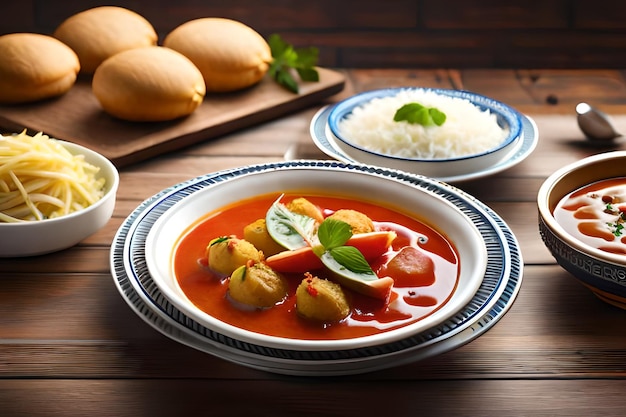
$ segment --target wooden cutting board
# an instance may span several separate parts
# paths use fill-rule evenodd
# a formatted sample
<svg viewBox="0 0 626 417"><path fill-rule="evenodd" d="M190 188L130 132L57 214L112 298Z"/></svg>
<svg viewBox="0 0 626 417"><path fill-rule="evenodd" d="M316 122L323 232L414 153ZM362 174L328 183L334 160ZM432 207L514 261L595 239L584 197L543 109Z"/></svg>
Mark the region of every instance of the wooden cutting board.
<svg viewBox="0 0 626 417"><path fill-rule="evenodd" d="M79 79L69 92L59 98L31 104L0 106L0 125L6 133L28 129L31 133L40 131L52 137L83 145L106 156L119 167L140 161L148 158L275 118L314 104L341 91L346 83L343 73L319 67L320 81L301 83L299 95L285 90L268 77L253 87L239 92L223 94L208 94L199 108L188 117L171 122L127 122L112 117L104 112L92 92L90 79Z"/></svg>

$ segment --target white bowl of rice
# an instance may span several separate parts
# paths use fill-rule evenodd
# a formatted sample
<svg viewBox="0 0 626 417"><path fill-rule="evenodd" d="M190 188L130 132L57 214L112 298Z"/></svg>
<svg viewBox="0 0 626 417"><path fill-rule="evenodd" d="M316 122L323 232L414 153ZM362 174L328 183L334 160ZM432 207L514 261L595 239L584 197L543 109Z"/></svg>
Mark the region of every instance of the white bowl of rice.
<svg viewBox="0 0 626 417"><path fill-rule="evenodd" d="M0 257L19 257L40 255L58 251L74 246L107 224L113 213L119 181L118 171L107 158L85 147L72 143L54 139L40 133L30 136L24 132L16 135L0 135L0 237Z"/></svg>
<svg viewBox="0 0 626 417"><path fill-rule="evenodd" d="M522 143L522 120L519 112L507 105L487 97L467 91L426 88L391 88L369 91L355 95L336 104L329 113L326 132L341 151L358 162L391 168L438 178L461 176L474 173L490 168L514 154ZM406 112L399 116L401 107Z"/></svg>

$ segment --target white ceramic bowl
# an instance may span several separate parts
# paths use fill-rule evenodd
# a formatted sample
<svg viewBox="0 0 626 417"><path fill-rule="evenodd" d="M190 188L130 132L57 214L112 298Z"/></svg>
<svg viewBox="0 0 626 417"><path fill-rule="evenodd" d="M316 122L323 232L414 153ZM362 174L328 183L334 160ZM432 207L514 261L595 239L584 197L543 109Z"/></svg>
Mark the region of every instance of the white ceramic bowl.
<svg viewBox="0 0 626 417"><path fill-rule="evenodd" d="M106 224L112 216L116 199L116 194L119 183L119 174L113 163L103 156L85 147L70 142L60 141L71 154L83 154L87 162L100 168L99 177L104 177L106 182L105 193L102 198L92 205L84 209L57 218L17 223L6 223L0 222L0 257L19 257L40 255L57 251L73 246L94 233Z"/></svg>
<svg viewBox="0 0 626 417"><path fill-rule="evenodd" d="M338 164L334 167L306 166L287 166L277 169L250 173L229 178L186 195L161 215L150 230L145 242L145 257L147 266L154 283L169 302L188 317L205 327L234 340L265 347L287 349L297 351L332 351L387 344L408 338L444 321L464 307L472 298L481 284L485 273L487 261L487 250L480 233L469 217L449 201L436 193L387 176L378 175L375 168L368 171L345 170ZM419 321L401 328L376 335L344 340L297 340L265 335L239 328L222 322L202 311L192 304L180 288L173 271L173 255L184 231L197 222L206 214L229 204L244 199L273 192L303 191L322 190L326 194L368 201L375 201L391 208L397 208L420 219L425 219L427 224L445 235L456 246L460 259L460 277L458 286L450 300L434 313Z"/></svg>
<svg viewBox="0 0 626 417"><path fill-rule="evenodd" d="M333 106L328 118L326 134L331 137L340 150L356 161L363 163L401 170L436 178L462 176L482 171L491 167L504 160L515 153L522 143L522 121L520 113L506 104L472 92L446 89L420 88L390 88L364 92L353 96L342 101ZM355 143L343 135L339 127L340 121L349 115L355 108L363 105L375 98L394 96L403 90L412 90L429 91L438 94L467 100L483 111L487 110L496 116L499 126L509 131L507 137L496 147L480 153L458 157L433 159L423 158L410 158L388 155L373 151Z"/></svg>

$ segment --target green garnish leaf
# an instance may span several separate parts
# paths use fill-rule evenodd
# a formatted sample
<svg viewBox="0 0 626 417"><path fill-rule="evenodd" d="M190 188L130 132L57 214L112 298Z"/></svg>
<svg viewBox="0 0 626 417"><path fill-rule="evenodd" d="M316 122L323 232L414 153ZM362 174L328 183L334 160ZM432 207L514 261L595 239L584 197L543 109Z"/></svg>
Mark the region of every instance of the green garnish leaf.
<svg viewBox="0 0 626 417"><path fill-rule="evenodd" d="M357 248L350 246L340 246L329 250L331 256L340 264L349 270L359 275L372 276L377 278L375 274L361 252Z"/></svg>
<svg viewBox="0 0 626 417"><path fill-rule="evenodd" d="M394 121L406 121L410 123L417 124L424 124L426 118L428 118L428 113L426 108L422 105L418 103L410 103L404 105L396 111L394 117Z"/></svg>
<svg viewBox="0 0 626 417"><path fill-rule="evenodd" d="M298 68L297 71L300 77L303 81L314 82L318 82L319 80L319 74L317 70L313 68Z"/></svg>
<svg viewBox="0 0 626 417"><path fill-rule="evenodd" d="M286 206L280 202L280 196L272 205L266 214L266 226L271 237L282 246L288 249L292 250L307 246L312 246L314 235L315 237L316 220L308 216L292 212Z"/></svg>
<svg viewBox="0 0 626 417"><path fill-rule="evenodd" d="M297 82L289 72L278 72L273 76L276 82L284 87L288 90L294 93L298 93L299 87Z"/></svg>
<svg viewBox="0 0 626 417"><path fill-rule="evenodd" d="M313 47L305 48L295 48L286 42L277 34L272 34L268 39L268 43L270 47L273 60L270 64L269 71L270 76L281 86L294 93L299 93L299 86L293 75L295 71L302 81L310 81L315 82L319 81L319 74L315 67L317 63L319 55L318 49Z"/></svg>
<svg viewBox="0 0 626 417"><path fill-rule="evenodd" d="M377 280L378 276L374 272L358 249L350 246L342 246L323 253L320 258L325 266L336 275L351 281L362 282L367 282Z"/></svg>
<svg viewBox="0 0 626 417"><path fill-rule="evenodd" d="M405 121L412 124L419 124L425 126L430 126L435 125L440 126L446 121L446 115L436 108L424 106L418 103L413 102L404 105L395 112L394 117L394 121L398 122Z"/></svg>
<svg viewBox="0 0 626 417"><path fill-rule="evenodd" d="M331 250L339 247L345 244L349 240L352 235L351 225L343 221L330 218L326 218L320 225L318 231L318 237L321 244L326 250Z"/></svg>
<svg viewBox="0 0 626 417"><path fill-rule="evenodd" d="M292 250L311 245L314 254L319 257L323 264L334 276L339 283L366 295L383 299L388 295L390 288L393 284L393 280L388 277L379 279L362 253L356 247L345 245L353 235L351 226L346 222L337 219L327 218L318 226L316 221L311 217L292 212L280 202L281 196L275 201L266 214L266 226L271 237L277 242L286 248Z"/></svg>
<svg viewBox="0 0 626 417"><path fill-rule="evenodd" d="M326 218L321 224L318 229L318 238L324 250L320 257L325 266L335 273L345 278L353 280L367 281L378 278L361 252L356 248L352 246L343 246L353 235L351 226L347 223L343 221L330 218Z"/></svg>
<svg viewBox="0 0 626 417"><path fill-rule="evenodd" d="M223 236L223 237L216 238L211 241L209 246L212 246L228 240L231 238L227 236Z"/></svg>
<svg viewBox="0 0 626 417"><path fill-rule="evenodd" d="M445 113L442 112L436 108L429 108L428 111L431 118L435 125L440 126L446 121L446 117Z"/></svg>
<svg viewBox="0 0 626 417"><path fill-rule="evenodd" d="M619 237L623 235L625 226L626 218L626 213L622 212L623 211L618 211L618 216L615 222L608 222L606 223L609 228L614 236ZM607 204L607 210L611 210L613 212L611 205Z"/></svg>

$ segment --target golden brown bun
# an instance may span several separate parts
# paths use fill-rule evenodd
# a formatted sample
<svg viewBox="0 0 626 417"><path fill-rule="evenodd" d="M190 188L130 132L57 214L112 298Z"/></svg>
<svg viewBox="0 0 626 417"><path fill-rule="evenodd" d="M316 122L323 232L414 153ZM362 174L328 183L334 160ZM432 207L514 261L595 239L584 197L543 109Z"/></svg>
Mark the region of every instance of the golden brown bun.
<svg viewBox="0 0 626 417"><path fill-rule="evenodd" d="M75 53L66 45L52 37L33 33L14 33L0 36L0 102L7 103L21 103L30 102L61 95L67 92L75 83L77 74L80 69L79 61Z"/></svg>
<svg viewBox="0 0 626 417"><path fill-rule="evenodd" d="M208 91L215 92L225 92L239 90L250 86L260 81L266 73L272 60L270 47L261 35L248 26L240 22L223 18L202 18L187 22L176 28L165 37L163 45L178 51L189 58L200 70L203 74Z"/></svg>
<svg viewBox="0 0 626 417"><path fill-rule="evenodd" d="M128 50L117 54L103 62L95 71L92 82L92 91L106 112L118 118L133 121L161 121L170 120L191 114L202 103L205 93L205 87L202 75L192 62L178 52L159 46L152 46Z"/></svg>
<svg viewBox="0 0 626 417"><path fill-rule="evenodd" d="M52 35L74 49L79 58L82 73L91 74L106 59L117 53L134 48L156 45L158 37L152 25L140 15L130 10L121 7L109 6L102 6L83 11L70 17L60 24Z"/></svg>

